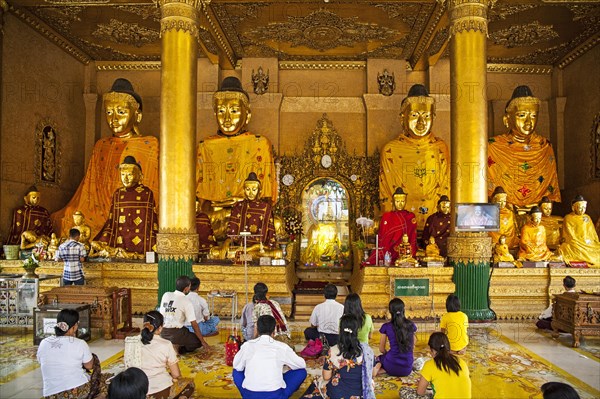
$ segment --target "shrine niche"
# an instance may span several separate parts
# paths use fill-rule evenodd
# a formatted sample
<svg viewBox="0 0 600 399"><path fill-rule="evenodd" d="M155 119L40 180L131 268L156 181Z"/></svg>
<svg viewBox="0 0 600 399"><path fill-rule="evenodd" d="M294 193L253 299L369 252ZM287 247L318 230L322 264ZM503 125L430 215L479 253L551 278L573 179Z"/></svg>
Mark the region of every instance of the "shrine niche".
<svg viewBox="0 0 600 399"><path fill-rule="evenodd" d="M35 179L36 183L45 186L59 186L61 177L60 163L58 161L61 155L61 151L58 138L58 134L53 123L46 119L37 123L35 135L35 160L34 164L35 172Z"/></svg>
<svg viewBox="0 0 600 399"><path fill-rule="evenodd" d="M286 232L289 236L288 252L290 261L295 262L299 268L323 268L345 270L351 270L353 265L352 243L360 238L356 220L360 216L374 217L375 208L379 203L378 183L379 169L379 153L368 156L348 155L345 143L326 114L322 114L300 154L289 156L285 155L280 158L279 177L281 181L279 199L275 208L276 214L282 218Z"/></svg>

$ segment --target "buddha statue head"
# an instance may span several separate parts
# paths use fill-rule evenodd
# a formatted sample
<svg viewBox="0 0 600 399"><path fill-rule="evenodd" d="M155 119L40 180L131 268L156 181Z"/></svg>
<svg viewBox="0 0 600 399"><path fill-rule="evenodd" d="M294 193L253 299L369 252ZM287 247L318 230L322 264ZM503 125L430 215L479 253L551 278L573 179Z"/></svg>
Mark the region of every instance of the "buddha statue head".
<svg viewBox="0 0 600 399"><path fill-rule="evenodd" d="M519 86L514 89L511 99L508 102L505 109L505 114L503 118L503 122L510 132L509 132L516 141L525 143L529 142L531 135L535 133L537 122L537 118L539 110L540 100L534 96L528 86Z"/></svg>
<svg viewBox="0 0 600 399"><path fill-rule="evenodd" d="M31 186L26 193L24 197L24 201L26 205L31 206L35 206L39 204L40 198L40 193L37 188L36 186Z"/></svg>
<svg viewBox="0 0 600 399"><path fill-rule="evenodd" d="M83 225L85 219L83 213L80 211L76 211L73 215L73 221L75 226L79 226Z"/></svg>
<svg viewBox="0 0 600 399"><path fill-rule="evenodd" d="M447 195L442 195L438 201L437 205L439 211L446 215L450 214L451 206L450 200Z"/></svg>
<svg viewBox="0 0 600 399"><path fill-rule="evenodd" d="M407 96L402 102L400 115L402 122L402 127L405 134L412 138L422 138L427 137L430 133L433 120L435 113L435 103L434 98L429 96L427 89L422 84L415 84L410 89Z"/></svg>
<svg viewBox="0 0 600 399"><path fill-rule="evenodd" d="M572 200L571 204L572 210L576 215L581 215L585 214L587 206L587 202L582 195L578 195Z"/></svg>
<svg viewBox="0 0 600 399"><path fill-rule="evenodd" d="M393 199L393 205L395 210L404 210L406 203L407 197L407 193L405 193L401 187L398 187L395 191L392 197Z"/></svg>
<svg viewBox="0 0 600 399"><path fill-rule="evenodd" d="M407 233L404 233L402 237L402 244L405 245L410 245L409 242L409 238Z"/></svg>
<svg viewBox="0 0 600 399"><path fill-rule="evenodd" d="M138 126L142 119L142 101L140 96L135 92L131 83L127 79L119 78L114 81L111 90L103 95L103 108L107 122L115 137L128 138L128 137L141 136Z"/></svg>
<svg viewBox="0 0 600 399"><path fill-rule="evenodd" d="M533 206L530 211L530 219L532 224L536 226L540 225L542 218L542 210L537 206Z"/></svg>
<svg viewBox="0 0 600 399"><path fill-rule="evenodd" d="M547 196L543 196L540 202L539 206L542 212L543 216L547 217L551 216L553 207L552 201Z"/></svg>
<svg viewBox="0 0 600 399"><path fill-rule="evenodd" d="M251 117L251 113L249 105L249 96L243 89L241 83L237 77L227 77L222 81L220 89L213 94L213 107L218 124L219 134L227 136L235 136L245 132Z"/></svg>
<svg viewBox="0 0 600 399"><path fill-rule="evenodd" d="M247 179L245 180L243 185L245 198L250 201L256 200L259 196L261 187L261 183L257 176L255 172L250 172Z"/></svg>
<svg viewBox="0 0 600 399"><path fill-rule="evenodd" d="M140 164L136 160L133 156L127 155L119 167L121 179L122 183L125 188L130 188L135 186L141 181L142 177L142 169Z"/></svg>
<svg viewBox="0 0 600 399"><path fill-rule="evenodd" d="M506 245L506 235L503 234L499 236L498 243L500 245Z"/></svg>
<svg viewBox="0 0 600 399"><path fill-rule="evenodd" d="M498 186L497 186L492 194L492 202L495 203L499 204L499 208L502 209L506 207L507 201L507 194L503 188L504 187Z"/></svg>

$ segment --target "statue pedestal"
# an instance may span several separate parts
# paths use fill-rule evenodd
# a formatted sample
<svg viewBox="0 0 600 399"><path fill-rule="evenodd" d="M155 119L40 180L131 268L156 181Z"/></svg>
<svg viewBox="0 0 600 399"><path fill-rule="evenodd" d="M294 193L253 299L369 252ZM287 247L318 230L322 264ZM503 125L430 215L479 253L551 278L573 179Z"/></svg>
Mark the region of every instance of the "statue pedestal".
<svg viewBox="0 0 600 399"><path fill-rule="evenodd" d="M550 261L549 263L548 261L548 267L551 268L566 268L566 264L565 263L561 261L555 262Z"/></svg>
<svg viewBox="0 0 600 399"><path fill-rule="evenodd" d="M428 262L423 262L424 267L444 267L444 262L438 261L426 261Z"/></svg>
<svg viewBox="0 0 600 399"><path fill-rule="evenodd" d="M502 268L514 268L516 267L514 263L512 262L501 261L494 264L495 267Z"/></svg>
<svg viewBox="0 0 600 399"><path fill-rule="evenodd" d="M544 261L523 261L522 264L523 264L523 268L545 268L548 266L548 262Z"/></svg>

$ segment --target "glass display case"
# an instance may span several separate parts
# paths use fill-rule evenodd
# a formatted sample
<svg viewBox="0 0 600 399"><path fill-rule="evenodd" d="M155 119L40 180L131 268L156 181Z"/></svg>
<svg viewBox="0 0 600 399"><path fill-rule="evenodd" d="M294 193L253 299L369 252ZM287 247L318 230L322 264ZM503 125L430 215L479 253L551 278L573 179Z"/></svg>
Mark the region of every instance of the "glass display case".
<svg viewBox="0 0 600 399"><path fill-rule="evenodd" d="M77 338L89 341L91 338L91 308L89 304L73 304L58 303L54 304L44 305L34 309L34 345L38 345L46 337L55 335L54 327L57 323L56 319L59 312L63 309L75 309L79 314L79 324L77 334Z"/></svg>
<svg viewBox="0 0 600 399"><path fill-rule="evenodd" d="M54 275L40 275L39 278L24 278L18 274L5 274L0 276L0 327L15 326L33 326L33 309L38 305L39 282L45 280L59 278L62 276Z"/></svg>

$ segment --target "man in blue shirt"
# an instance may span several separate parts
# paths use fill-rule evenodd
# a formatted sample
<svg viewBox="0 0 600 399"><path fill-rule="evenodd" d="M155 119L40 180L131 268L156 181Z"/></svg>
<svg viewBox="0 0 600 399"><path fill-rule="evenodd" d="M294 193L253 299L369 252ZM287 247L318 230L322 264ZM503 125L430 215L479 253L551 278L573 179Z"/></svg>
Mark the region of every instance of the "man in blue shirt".
<svg viewBox="0 0 600 399"><path fill-rule="evenodd" d="M84 245L78 241L80 237L80 230L73 228L69 230L69 240L60 245L55 254L55 261L64 260L63 279L63 285L84 285L84 277L82 263L87 255Z"/></svg>

